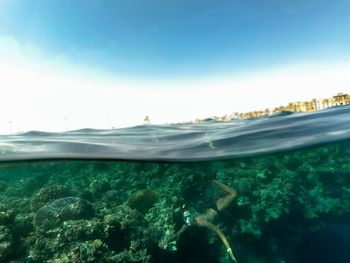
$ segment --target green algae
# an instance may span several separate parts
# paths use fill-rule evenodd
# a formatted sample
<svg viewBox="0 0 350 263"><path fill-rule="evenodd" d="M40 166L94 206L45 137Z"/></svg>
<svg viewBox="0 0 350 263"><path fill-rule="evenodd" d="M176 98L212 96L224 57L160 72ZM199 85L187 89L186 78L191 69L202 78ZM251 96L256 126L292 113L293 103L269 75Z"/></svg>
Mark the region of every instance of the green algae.
<svg viewBox="0 0 350 263"><path fill-rule="evenodd" d="M314 238L316 248L328 224L350 224L350 155L343 151L341 143L252 158L198 163L164 163L115 161L53 161L3 166L0 171L0 262L210 262L227 262L224 249L215 235L204 229L189 229L168 252L159 244L180 229L183 223L181 218L184 207L202 213L215 205L215 201L222 196L212 183L214 178L235 188L239 194L233 204L219 215L216 221L227 235L239 262L307 262L302 251L305 238ZM86 217L84 208L74 205L74 199L92 207ZM64 209L58 205L63 198L70 198ZM53 203L56 210L54 215L49 209Z"/></svg>

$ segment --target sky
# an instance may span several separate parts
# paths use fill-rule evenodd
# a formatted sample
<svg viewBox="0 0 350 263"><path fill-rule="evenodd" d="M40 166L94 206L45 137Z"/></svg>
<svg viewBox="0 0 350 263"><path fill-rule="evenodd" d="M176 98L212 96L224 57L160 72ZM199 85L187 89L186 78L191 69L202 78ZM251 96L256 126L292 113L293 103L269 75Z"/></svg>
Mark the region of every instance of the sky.
<svg viewBox="0 0 350 263"><path fill-rule="evenodd" d="M84 128L109 129L143 124L144 115L149 115L151 122L155 124L170 123L274 107L292 102L332 96L339 92L350 92L350 1L346 0L178 0L125 0L0 0L0 134L12 133L31 130L60 131Z"/></svg>

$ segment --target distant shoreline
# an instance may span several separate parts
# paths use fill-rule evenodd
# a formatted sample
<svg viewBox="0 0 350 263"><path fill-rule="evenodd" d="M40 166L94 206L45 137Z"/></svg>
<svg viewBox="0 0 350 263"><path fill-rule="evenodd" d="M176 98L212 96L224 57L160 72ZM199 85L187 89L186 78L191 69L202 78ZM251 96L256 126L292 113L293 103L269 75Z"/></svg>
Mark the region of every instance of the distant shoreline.
<svg viewBox="0 0 350 263"><path fill-rule="evenodd" d="M292 102L285 106L281 106L273 108L267 108L263 110L249 112L243 113L234 112L234 113L222 116L214 116L203 119L195 119L194 121L182 122L183 123L200 123L204 122L209 119L217 121L229 121L233 119L247 119L271 116L277 113L284 112L311 112L320 110L336 106L350 105L350 94L346 93L339 93L330 98L318 99L312 99L311 101L297 102Z"/></svg>

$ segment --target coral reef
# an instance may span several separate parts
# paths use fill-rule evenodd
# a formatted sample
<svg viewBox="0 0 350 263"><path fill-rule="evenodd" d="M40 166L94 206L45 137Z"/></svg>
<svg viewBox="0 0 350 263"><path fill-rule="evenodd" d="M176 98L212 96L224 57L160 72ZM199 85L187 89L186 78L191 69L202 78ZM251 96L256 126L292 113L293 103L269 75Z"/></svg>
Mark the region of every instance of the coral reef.
<svg viewBox="0 0 350 263"><path fill-rule="evenodd" d="M13 253L14 247L14 239L12 231L10 228L13 223L15 214L14 216L13 210L8 209L5 205L0 203L0 260L1 262L5 262L8 257Z"/></svg>
<svg viewBox="0 0 350 263"><path fill-rule="evenodd" d="M62 161L33 164L22 163L0 170L0 261L14 263L101 262L227 262L226 253L215 235L202 228L189 229L165 249L161 244L179 230L183 224L182 213L184 209L190 209L200 214L215 206L215 201L223 195L211 182L215 179L235 188L238 194L234 204L221 213L215 222L226 234L240 262L278 263L310 262L308 254L314 255L311 261L315 262L320 259L330 262L346 262L339 255L321 247L325 239L325 233L350 224L350 155L342 149L341 143L251 158L197 163L165 163L110 161ZM314 246L305 248L308 243Z"/></svg>
<svg viewBox="0 0 350 263"><path fill-rule="evenodd" d="M3 225L0 225L0 259L3 263L5 261L8 256L12 253L13 247L13 237L11 232L9 228Z"/></svg>
<svg viewBox="0 0 350 263"><path fill-rule="evenodd" d="M71 196L73 195L72 191L67 187L62 185L49 185L51 186L41 188L38 193L34 195L31 199L31 207L34 212L35 212L40 208L49 202L59 198Z"/></svg>
<svg viewBox="0 0 350 263"><path fill-rule="evenodd" d="M127 201L128 206L133 209L135 209L142 213L146 213L158 199L159 197L158 193L155 191L151 189L141 189L143 190L139 190L131 195Z"/></svg>
<svg viewBox="0 0 350 263"><path fill-rule="evenodd" d="M86 200L80 198L72 197L63 197L55 200L45 205L39 209L35 215L34 220L34 225L37 230L47 231L57 227L65 221L69 220L90 219L94 214L94 210L90 202Z"/></svg>

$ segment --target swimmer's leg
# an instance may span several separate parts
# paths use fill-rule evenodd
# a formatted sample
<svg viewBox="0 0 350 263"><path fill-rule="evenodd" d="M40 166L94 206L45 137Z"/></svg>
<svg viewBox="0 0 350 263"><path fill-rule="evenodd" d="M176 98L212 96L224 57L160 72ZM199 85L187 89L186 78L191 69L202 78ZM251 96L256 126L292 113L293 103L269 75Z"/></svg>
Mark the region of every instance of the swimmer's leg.
<svg viewBox="0 0 350 263"><path fill-rule="evenodd" d="M219 212L220 212L227 208L237 196L237 192L232 188L218 181L214 180L212 181L223 191L228 194L225 197L221 198L216 201L216 206Z"/></svg>
<svg viewBox="0 0 350 263"><path fill-rule="evenodd" d="M209 222L205 216L198 216L196 219L197 224L201 226L206 227L216 233L219 237L223 243L225 247L229 257L233 263L234 262L237 263L237 261L234 255L227 239L223 232L216 226Z"/></svg>

